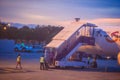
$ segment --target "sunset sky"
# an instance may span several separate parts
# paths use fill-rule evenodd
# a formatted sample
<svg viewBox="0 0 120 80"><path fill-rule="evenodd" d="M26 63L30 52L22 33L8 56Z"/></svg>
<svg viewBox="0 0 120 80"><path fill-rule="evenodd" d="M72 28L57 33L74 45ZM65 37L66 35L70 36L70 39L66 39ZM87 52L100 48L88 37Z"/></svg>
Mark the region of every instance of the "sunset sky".
<svg viewBox="0 0 120 80"><path fill-rule="evenodd" d="M73 21L75 17L77 17L81 18L81 22L90 22L95 23L95 24L105 28L113 28L111 27L119 28L120 30L120 0L0 0L0 19L1 21L12 22L22 23L29 24L42 24L49 25L47 24L54 25L64 25L68 24Z"/></svg>

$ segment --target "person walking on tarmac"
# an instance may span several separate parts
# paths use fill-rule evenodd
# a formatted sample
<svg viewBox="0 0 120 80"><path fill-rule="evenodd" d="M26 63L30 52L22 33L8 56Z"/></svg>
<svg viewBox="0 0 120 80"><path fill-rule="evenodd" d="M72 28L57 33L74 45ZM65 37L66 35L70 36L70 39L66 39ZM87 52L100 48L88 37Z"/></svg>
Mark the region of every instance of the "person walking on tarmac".
<svg viewBox="0 0 120 80"><path fill-rule="evenodd" d="M44 67L45 61L43 54L40 58L40 70L44 70L46 68Z"/></svg>
<svg viewBox="0 0 120 80"><path fill-rule="evenodd" d="M21 62L21 58L20 54L18 54L17 59L16 69L17 69L19 65L20 69L22 69Z"/></svg>

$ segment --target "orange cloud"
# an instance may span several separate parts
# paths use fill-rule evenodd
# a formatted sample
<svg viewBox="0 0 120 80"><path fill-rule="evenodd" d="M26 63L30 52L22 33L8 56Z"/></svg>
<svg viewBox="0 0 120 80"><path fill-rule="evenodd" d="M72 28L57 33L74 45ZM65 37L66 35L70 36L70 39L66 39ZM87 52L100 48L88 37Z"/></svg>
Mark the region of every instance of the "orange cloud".
<svg viewBox="0 0 120 80"><path fill-rule="evenodd" d="M120 19L118 18L100 18L101 19L88 20L91 22L98 24L120 24Z"/></svg>
<svg viewBox="0 0 120 80"><path fill-rule="evenodd" d="M86 22L95 24L100 28L101 28L106 31L111 31L111 30L115 31L118 30L116 31L120 30L120 19L118 18L99 18L99 19L85 20L80 20L79 24L80 22L81 24L84 23L88 23ZM74 20L69 21L71 20L67 21L60 21L56 23L60 24L64 26L68 26L69 25L70 27L71 23L75 23L74 22ZM73 25L74 24L72 24L72 25Z"/></svg>
<svg viewBox="0 0 120 80"><path fill-rule="evenodd" d="M106 31L120 31L120 19L118 18L103 18L99 19L96 19L89 21L97 25L101 28L105 30Z"/></svg>

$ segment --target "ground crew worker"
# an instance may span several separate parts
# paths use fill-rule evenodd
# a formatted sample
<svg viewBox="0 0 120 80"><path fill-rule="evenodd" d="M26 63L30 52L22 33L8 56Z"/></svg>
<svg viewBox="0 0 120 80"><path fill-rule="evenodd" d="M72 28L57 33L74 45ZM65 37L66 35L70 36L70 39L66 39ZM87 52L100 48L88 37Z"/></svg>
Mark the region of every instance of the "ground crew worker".
<svg viewBox="0 0 120 80"><path fill-rule="evenodd" d="M94 58L92 63L91 64L92 69L93 68L97 68L97 65L96 58Z"/></svg>
<svg viewBox="0 0 120 80"><path fill-rule="evenodd" d="M20 54L18 54L17 59L16 69L17 67L18 69L18 65L20 69L22 69L21 62L21 58Z"/></svg>
<svg viewBox="0 0 120 80"><path fill-rule="evenodd" d="M44 69L44 65L45 59L44 61L44 56L41 56L40 59L40 70L44 70L45 68Z"/></svg>
<svg viewBox="0 0 120 80"><path fill-rule="evenodd" d="M87 60L88 58L88 62L87 62L89 66L90 62L90 56L88 56Z"/></svg>
<svg viewBox="0 0 120 80"><path fill-rule="evenodd" d="M87 65L88 69L90 66L90 56L88 56L87 58L88 62L87 60L88 67Z"/></svg>

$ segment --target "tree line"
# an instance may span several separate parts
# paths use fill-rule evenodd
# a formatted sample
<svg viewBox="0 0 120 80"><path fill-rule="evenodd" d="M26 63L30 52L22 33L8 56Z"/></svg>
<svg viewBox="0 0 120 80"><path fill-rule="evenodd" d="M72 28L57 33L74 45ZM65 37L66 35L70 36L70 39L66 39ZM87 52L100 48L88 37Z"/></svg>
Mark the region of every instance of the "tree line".
<svg viewBox="0 0 120 80"><path fill-rule="evenodd" d="M23 26L22 28L18 28L14 26L10 26L6 23L0 22L0 39L10 39L19 40L17 39L22 40L36 40L40 42L44 41L49 42L53 36L54 36L64 28L62 26L58 26L44 25L38 25L34 28L30 28L29 26Z"/></svg>

